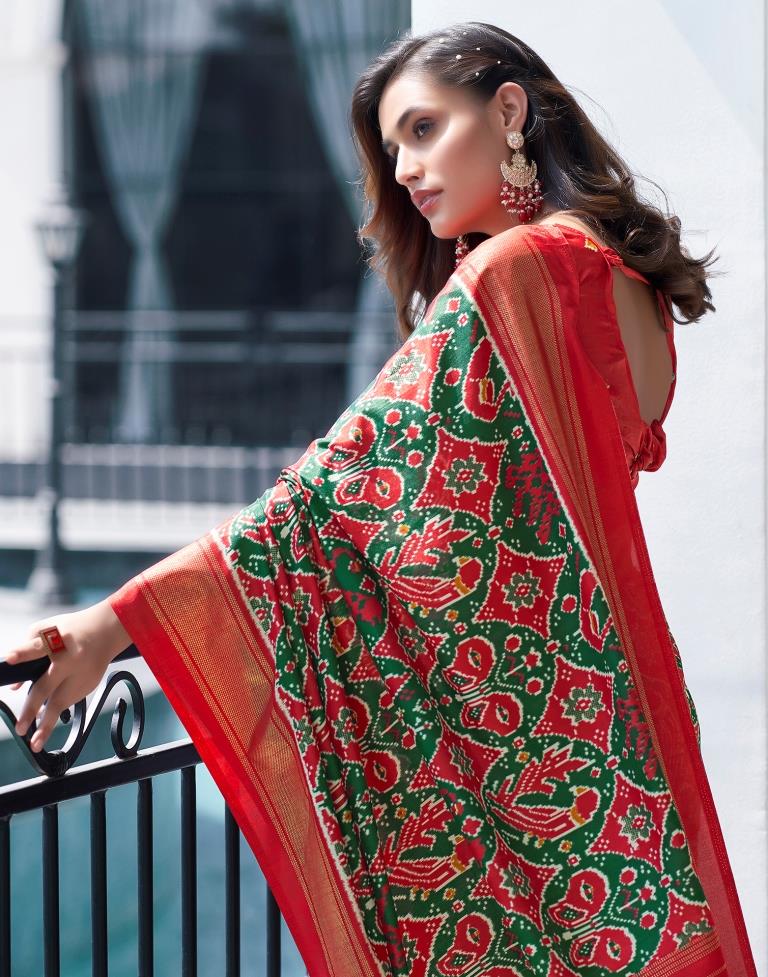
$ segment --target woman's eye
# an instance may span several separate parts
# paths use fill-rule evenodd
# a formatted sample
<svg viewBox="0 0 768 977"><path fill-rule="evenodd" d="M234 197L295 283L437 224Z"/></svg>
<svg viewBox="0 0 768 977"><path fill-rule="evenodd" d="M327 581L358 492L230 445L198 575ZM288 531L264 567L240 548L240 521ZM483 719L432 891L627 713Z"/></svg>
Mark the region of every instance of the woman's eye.
<svg viewBox="0 0 768 977"><path fill-rule="evenodd" d="M424 121L420 121L414 124L413 129L414 135L415 133L419 139L424 134L422 131L420 136L419 134L423 127L426 132L432 127L433 123ZM397 161L397 153L388 153L387 155L391 164L394 166Z"/></svg>

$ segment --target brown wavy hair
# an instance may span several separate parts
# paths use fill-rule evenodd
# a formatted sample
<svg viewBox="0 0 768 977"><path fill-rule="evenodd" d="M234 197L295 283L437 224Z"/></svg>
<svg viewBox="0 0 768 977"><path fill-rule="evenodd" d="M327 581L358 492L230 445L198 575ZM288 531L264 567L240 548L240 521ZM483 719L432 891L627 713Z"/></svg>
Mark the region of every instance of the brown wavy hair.
<svg viewBox="0 0 768 977"><path fill-rule="evenodd" d="M681 220L638 197L634 176L620 155L603 138L573 96L538 55L520 39L491 24L466 21L416 36L406 30L369 64L354 86L350 116L353 140L362 167L359 181L369 211L356 236L363 248L372 247L366 263L383 276L395 302L398 326L403 340L409 336L428 305L446 283L454 267L454 240L434 237L428 223L411 204L407 189L395 181L391 161L382 148L378 109L385 86L405 71L425 74L439 84L464 88L485 105L505 81L517 82L526 92L529 107L523 131L528 159L535 159L546 203L579 219L666 295L670 313L678 323L692 323L714 308L706 278L723 273L708 271L714 249L701 258L693 258L681 242ZM489 235L474 231L465 236L471 249ZM672 303L679 308L682 318L674 317Z"/></svg>

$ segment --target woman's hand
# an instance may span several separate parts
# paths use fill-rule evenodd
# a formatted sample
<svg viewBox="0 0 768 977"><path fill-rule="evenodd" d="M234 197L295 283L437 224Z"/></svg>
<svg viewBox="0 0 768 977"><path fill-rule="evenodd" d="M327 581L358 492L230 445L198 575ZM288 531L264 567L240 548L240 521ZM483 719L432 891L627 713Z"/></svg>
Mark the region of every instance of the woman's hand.
<svg viewBox="0 0 768 977"><path fill-rule="evenodd" d="M26 642L10 650L4 660L11 665L48 656L46 646L39 632L45 627L58 626L65 645L64 651L55 653L46 671L32 684L16 725L16 732L24 736L33 719L37 718L37 728L30 742L33 752L41 750L54 728L61 712L85 697L99 685L110 662L131 644L131 640L106 599L85 609L40 620L32 625ZM16 690L23 683L19 682L10 687Z"/></svg>

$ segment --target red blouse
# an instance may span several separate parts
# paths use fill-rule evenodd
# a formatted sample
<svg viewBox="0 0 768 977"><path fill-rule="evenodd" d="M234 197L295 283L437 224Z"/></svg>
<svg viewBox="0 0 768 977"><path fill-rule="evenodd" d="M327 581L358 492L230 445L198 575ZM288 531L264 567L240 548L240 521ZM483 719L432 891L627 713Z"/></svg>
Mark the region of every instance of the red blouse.
<svg viewBox="0 0 768 977"><path fill-rule="evenodd" d="M639 272L628 266L614 249L600 245L582 231L568 225L558 224L559 228L574 245L572 252L578 267L582 298L579 328L583 344L588 356L605 380L612 399L614 410L621 433L633 488L637 486L640 470L656 471L666 458L666 436L662 425L668 413L675 391L677 372L677 360L674 342L674 322L662 291L655 289L666 327L668 343L672 360L673 376L665 406L660 417L649 424L641 417L638 399L618 322L613 294L613 276L605 270L616 265L628 276L649 284L649 280Z"/></svg>

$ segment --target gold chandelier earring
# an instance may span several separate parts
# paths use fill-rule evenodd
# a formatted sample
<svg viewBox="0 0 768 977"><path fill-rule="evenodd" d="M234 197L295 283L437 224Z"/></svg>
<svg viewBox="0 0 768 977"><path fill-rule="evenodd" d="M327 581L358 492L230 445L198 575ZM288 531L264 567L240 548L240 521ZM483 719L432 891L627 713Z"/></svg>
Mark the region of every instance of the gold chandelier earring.
<svg viewBox="0 0 768 977"><path fill-rule="evenodd" d="M502 161L500 167L504 179L500 192L502 205L510 215L518 218L521 223L529 222L541 208L543 201L540 182L537 178L537 166L535 161L529 162L521 151L525 141L522 132L512 131L506 134L506 142L514 151L510 162Z"/></svg>
<svg viewBox="0 0 768 977"><path fill-rule="evenodd" d="M511 161L501 161L500 167L504 180L501 186L500 195L502 204L507 212L523 223L529 222L541 209L543 202L541 183L537 176L537 166L535 161L529 162L521 150L525 141L522 131L510 131L506 136L507 143L513 151ZM461 261L470 252L466 236L462 234L457 237L455 244L455 268Z"/></svg>

